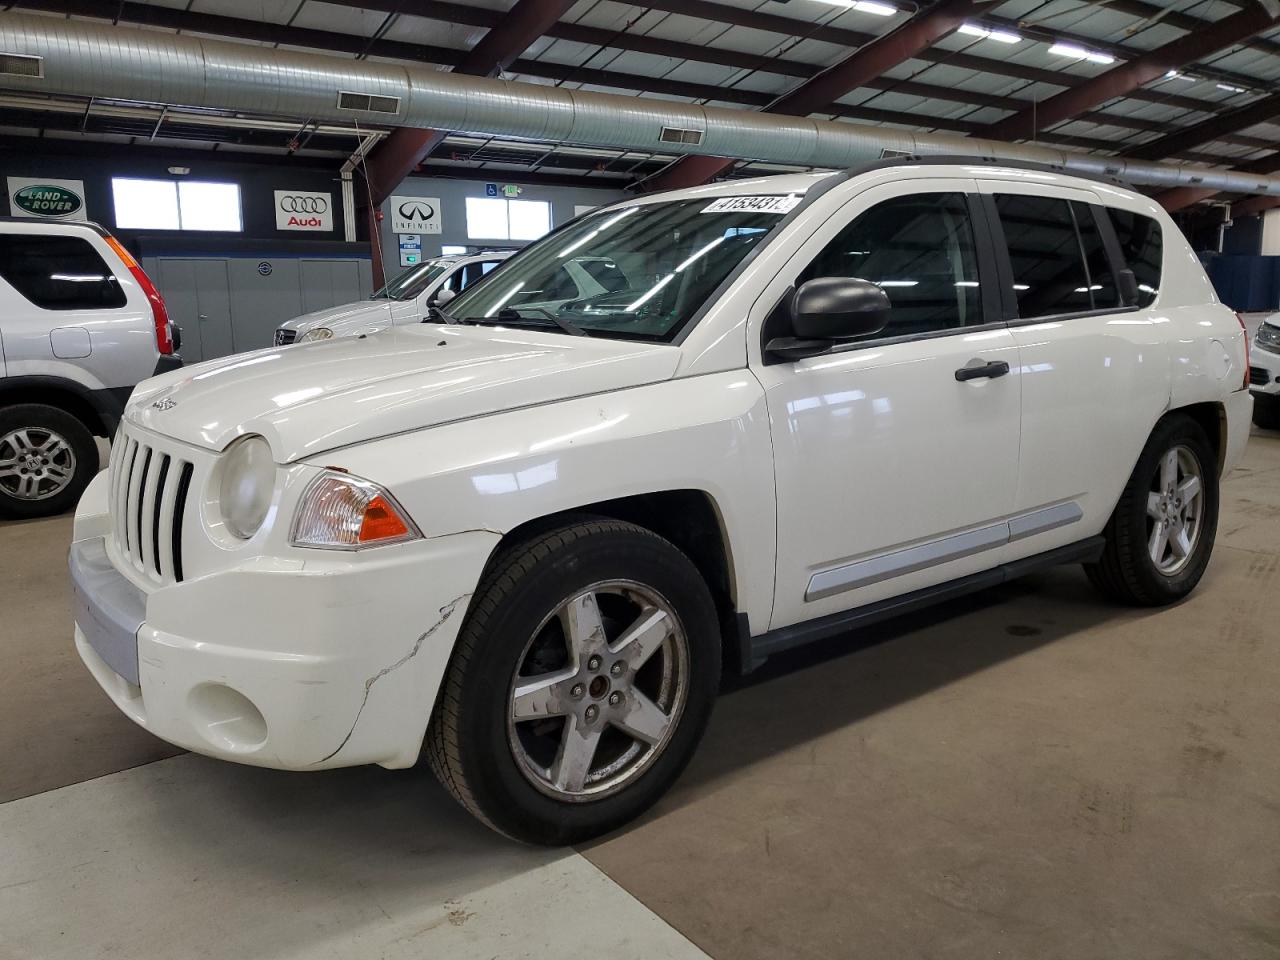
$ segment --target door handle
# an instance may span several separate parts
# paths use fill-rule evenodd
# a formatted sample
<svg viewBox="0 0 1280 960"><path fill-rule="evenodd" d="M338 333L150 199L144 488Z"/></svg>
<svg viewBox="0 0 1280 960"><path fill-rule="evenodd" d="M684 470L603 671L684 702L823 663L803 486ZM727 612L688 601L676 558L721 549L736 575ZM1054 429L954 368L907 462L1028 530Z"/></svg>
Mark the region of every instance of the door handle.
<svg viewBox="0 0 1280 960"><path fill-rule="evenodd" d="M975 358L955 371L955 379L960 382L984 378L994 379L1010 373L1010 365L1005 361L985 361L980 358Z"/></svg>

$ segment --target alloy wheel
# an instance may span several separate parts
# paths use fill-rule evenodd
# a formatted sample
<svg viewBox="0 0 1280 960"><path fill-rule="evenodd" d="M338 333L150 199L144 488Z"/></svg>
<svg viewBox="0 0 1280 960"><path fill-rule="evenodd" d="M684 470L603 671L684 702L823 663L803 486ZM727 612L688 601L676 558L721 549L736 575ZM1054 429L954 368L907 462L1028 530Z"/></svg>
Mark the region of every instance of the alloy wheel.
<svg viewBox="0 0 1280 960"><path fill-rule="evenodd" d="M45 500L58 494L70 484L76 472L76 458L70 443L63 436L48 428L33 426L13 430L0 437L0 491L16 499L32 501Z"/></svg>
<svg viewBox="0 0 1280 960"><path fill-rule="evenodd" d="M541 624L524 648L508 693L508 742L522 774L540 791L561 801L576 802L599 799L623 789L648 769L670 742L689 692L689 653L687 637L672 606L652 589L631 581L619 580L597 583L564 600Z"/></svg>
<svg viewBox="0 0 1280 960"><path fill-rule="evenodd" d="M1203 469L1195 453L1186 445L1177 445L1164 454L1153 478L1147 500L1146 512L1149 555L1158 572L1168 577L1175 576L1189 563L1200 538L1203 513Z"/></svg>

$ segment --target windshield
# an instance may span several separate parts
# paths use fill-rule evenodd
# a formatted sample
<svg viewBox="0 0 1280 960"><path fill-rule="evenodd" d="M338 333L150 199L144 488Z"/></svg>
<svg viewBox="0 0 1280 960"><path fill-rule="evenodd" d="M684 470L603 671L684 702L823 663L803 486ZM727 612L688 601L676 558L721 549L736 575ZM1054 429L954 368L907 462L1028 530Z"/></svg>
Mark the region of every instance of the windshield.
<svg viewBox="0 0 1280 960"><path fill-rule="evenodd" d="M451 261L428 260L400 274L387 283L372 295L372 299L388 299L401 301L415 298L433 282L443 274Z"/></svg>
<svg viewBox="0 0 1280 960"><path fill-rule="evenodd" d="M444 308L452 318L464 322L535 326L606 337L671 341L734 268L775 229L800 198L791 196L705 198L641 205L588 216L539 241L507 261L491 279L461 294Z"/></svg>

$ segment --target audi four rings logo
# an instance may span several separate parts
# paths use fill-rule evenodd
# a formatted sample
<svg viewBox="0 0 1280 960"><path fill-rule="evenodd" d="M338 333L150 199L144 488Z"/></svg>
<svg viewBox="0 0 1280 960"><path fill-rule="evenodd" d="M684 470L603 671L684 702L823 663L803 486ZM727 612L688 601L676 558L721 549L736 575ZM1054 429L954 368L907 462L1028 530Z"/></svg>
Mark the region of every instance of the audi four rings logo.
<svg viewBox="0 0 1280 960"><path fill-rule="evenodd" d="M279 206L285 213L308 214L322 214L328 211L328 201L321 196L286 195L279 198Z"/></svg>
<svg viewBox="0 0 1280 960"><path fill-rule="evenodd" d="M398 209L401 218L412 221L430 221L435 215L434 207L422 202L408 202L400 205Z"/></svg>

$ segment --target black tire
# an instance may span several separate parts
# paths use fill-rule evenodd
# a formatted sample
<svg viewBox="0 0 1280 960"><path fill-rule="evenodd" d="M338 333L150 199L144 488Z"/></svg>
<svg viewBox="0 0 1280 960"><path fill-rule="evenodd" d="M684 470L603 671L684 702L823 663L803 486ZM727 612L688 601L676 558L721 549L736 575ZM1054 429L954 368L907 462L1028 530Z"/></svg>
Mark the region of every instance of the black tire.
<svg viewBox="0 0 1280 960"><path fill-rule="evenodd" d="M1254 403L1253 410L1253 423L1261 429L1272 430L1280 430L1280 396L1254 394L1253 399Z"/></svg>
<svg viewBox="0 0 1280 960"><path fill-rule="evenodd" d="M1216 457L1202 428L1188 416L1175 413L1164 417L1153 431L1104 531L1106 542L1100 561L1084 565L1091 582L1110 598L1130 605L1157 606L1176 602L1190 593L1201 579L1210 559L1216 534L1219 504L1219 481ZM1202 493L1199 532L1183 566L1174 573L1161 572L1149 551L1148 542L1150 535L1147 500L1155 483L1164 455L1178 447L1188 449L1198 462Z"/></svg>
<svg viewBox="0 0 1280 960"><path fill-rule="evenodd" d="M463 806L493 829L522 842L555 845L581 842L614 829L638 816L664 794L686 766L705 730L718 689L720 677L720 636L714 601L694 564L671 543L644 528L613 520L584 518L509 548L495 558L477 588L437 700L424 748L433 772ZM634 581L661 596L671 608L687 642L687 683L683 706L666 743L632 779L600 799L561 800L537 788L516 757L508 732L511 686L532 638L561 603L590 586L614 579Z"/></svg>
<svg viewBox="0 0 1280 960"><path fill-rule="evenodd" d="M75 507L81 495L100 467L98 449L93 435L81 421L59 408L35 403L0 407L0 459L11 458L14 448L3 440L17 430L30 430L37 438L55 434L64 440L70 455L59 455L53 464L71 469L71 476L61 488L40 499L22 497L14 485L26 475L0 477L0 519L27 519L57 515ZM45 488L53 488L54 480L44 482Z"/></svg>

